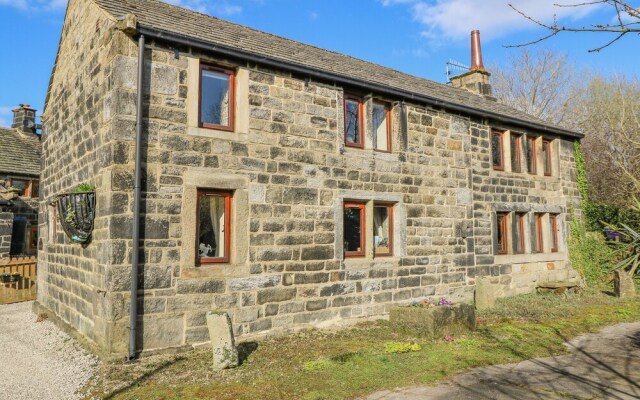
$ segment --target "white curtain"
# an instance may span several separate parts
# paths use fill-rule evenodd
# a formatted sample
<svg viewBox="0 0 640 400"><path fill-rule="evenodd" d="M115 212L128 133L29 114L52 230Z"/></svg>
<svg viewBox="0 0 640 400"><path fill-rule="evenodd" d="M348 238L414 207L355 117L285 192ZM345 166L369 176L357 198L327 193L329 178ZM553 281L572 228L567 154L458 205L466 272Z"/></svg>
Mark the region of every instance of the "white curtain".
<svg viewBox="0 0 640 400"><path fill-rule="evenodd" d="M225 256L224 251L224 198L217 196L209 196L210 215L215 243L215 248L214 257L221 257Z"/></svg>
<svg viewBox="0 0 640 400"><path fill-rule="evenodd" d="M374 222L374 232L375 248L382 242L386 240L386 244L388 245L389 234L388 217L388 210L382 207L374 208L374 212L373 216Z"/></svg>

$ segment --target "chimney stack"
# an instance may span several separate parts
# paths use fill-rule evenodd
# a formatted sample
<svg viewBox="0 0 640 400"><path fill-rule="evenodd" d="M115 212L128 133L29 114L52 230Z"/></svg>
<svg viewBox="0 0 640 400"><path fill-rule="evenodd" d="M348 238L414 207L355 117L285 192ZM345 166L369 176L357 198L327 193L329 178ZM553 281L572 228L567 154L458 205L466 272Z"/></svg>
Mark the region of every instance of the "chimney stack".
<svg viewBox="0 0 640 400"><path fill-rule="evenodd" d="M471 32L471 71L475 71L477 70L481 71L485 71L482 60L482 56L480 40L480 34L479 30L475 30Z"/></svg>
<svg viewBox="0 0 640 400"><path fill-rule="evenodd" d="M13 110L13 122L11 127L17 129L21 132L26 133L30 133L34 134L37 133L36 116L36 110L31 108L29 104L19 104L19 107Z"/></svg>
<svg viewBox="0 0 640 400"><path fill-rule="evenodd" d="M478 29L471 32L471 66L470 71L454 77L450 78L451 83L453 87L464 89L476 94L491 97L491 90L490 73L486 71L483 64L480 40L480 33Z"/></svg>

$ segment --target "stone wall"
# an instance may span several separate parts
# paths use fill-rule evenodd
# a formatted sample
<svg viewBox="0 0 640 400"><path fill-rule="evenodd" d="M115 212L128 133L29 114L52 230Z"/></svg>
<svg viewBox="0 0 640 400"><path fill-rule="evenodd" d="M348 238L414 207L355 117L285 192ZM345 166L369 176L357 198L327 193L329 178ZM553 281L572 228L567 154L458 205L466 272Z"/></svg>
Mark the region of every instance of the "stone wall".
<svg viewBox="0 0 640 400"><path fill-rule="evenodd" d="M504 285L506 295L530 290L545 272L522 267L522 260L494 257L492 226L497 208L546 207L567 219L567 205L576 194L571 143L555 137L554 145L561 149L558 176L546 177L492 171L490 160L489 124L428 106L363 92L366 110L374 99L392 102L393 152L386 153L343 146L343 88L327 82L306 81L291 74L184 48L176 53L164 44L151 42L145 57L143 231L139 303L141 313L139 346L147 350L208 342L205 314L209 309L227 310L232 317L235 334L247 338L386 316L391 304L444 295L456 301L472 301L476 276L489 276ZM71 51L72 42L65 31L47 110L43 191L48 198L86 180L97 184L98 210L93 241L86 247L68 244L59 232L43 249L44 270L39 301L109 352L125 352L127 347L130 273L136 96L137 42L101 19L99 11L79 19L88 3L72 0L65 27L77 26L81 49ZM342 207L347 200L394 203L396 240L393 257L374 258L371 250L361 258L343 258ZM231 262L224 264L195 264L195 206L198 187L233 191ZM201 61L236 69L236 128L233 133L197 127L198 70ZM553 262L557 271L569 271L565 251L546 256L541 262ZM45 201L40 213L48 215Z"/></svg>
<svg viewBox="0 0 640 400"><path fill-rule="evenodd" d="M13 220L14 216L12 212L2 211L0 214L0 258L5 258L9 257L10 253L12 233L13 224Z"/></svg>
<svg viewBox="0 0 640 400"><path fill-rule="evenodd" d="M43 162L40 190L40 241L42 246L38 255L38 301L40 305L52 311L63 321L105 349L109 349L109 315L105 314L102 303L107 297L109 260L117 253L106 240L109 236L109 216L113 213L107 200L111 185L110 169L114 159L120 155L120 149L113 145L111 117L108 110L112 70L112 61L119 51L115 24L97 5L85 0L70 0L45 108L42 116L43 126L42 142ZM58 222L55 207L51 204L59 194L72 192L81 182L96 185L98 210L95 220L92 241L86 246L71 243Z"/></svg>

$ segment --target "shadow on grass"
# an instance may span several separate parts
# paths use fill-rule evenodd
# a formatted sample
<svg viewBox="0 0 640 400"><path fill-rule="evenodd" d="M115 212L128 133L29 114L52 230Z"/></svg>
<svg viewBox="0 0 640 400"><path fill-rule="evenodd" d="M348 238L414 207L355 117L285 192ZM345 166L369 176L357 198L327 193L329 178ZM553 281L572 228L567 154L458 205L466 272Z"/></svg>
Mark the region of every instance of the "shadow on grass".
<svg viewBox="0 0 640 400"><path fill-rule="evenodd" d="M257 342L244 342L237 345L238 352L239 364L242 365L248 358L251 354L257 350L259 346Z"/></svg>
<svg viewBox="0 0 640 400"><path fill-rule="evenodd" d="M157 374L166 369L170 367L176 363L185 359L182 355L171 360L168 360L158 365L154 368L147 371L140 376L123 386L114 390L102 397L105 400L112 399L116 396L129 390L140 385ZM130 368L135 368L136 364L132 364Z"/></svg>
<svg viewBox="0 0 640 400"><path fill-rule="evenodd" d="M522 363L482 367L456 377L446 385L457 394L461 392L467 399L493 399L497 398L534 399L575 398L640 399L640 386L637 382L640 377L640 356L637 349L640 345L640 327L627 334L622 333L615 338L603 338L591 335L579 341L571 341L555 328L545 324L541 324L554 330L556 335L566 344L573 354L545 358L531 359ZM487 339L501 342L503 348L522 359L527 359L528 355L521 350L527 342L512 344L489 332L485 333Z"/></svg>

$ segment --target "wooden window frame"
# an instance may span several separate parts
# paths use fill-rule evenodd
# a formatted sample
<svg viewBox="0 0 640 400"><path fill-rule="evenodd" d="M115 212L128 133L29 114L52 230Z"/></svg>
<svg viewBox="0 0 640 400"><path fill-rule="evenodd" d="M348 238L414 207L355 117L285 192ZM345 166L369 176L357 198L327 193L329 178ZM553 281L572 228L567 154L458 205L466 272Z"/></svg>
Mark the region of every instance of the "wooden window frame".
<svg viewBox="0 0 640 400"><path fill-rule="evenodd" d="M551 236L552 243L551 250L552 253L556 253L559 251L558 230L558 214L550 214L550 225L552 229Z"/></svg>
<svg viewBox="0 0 640 400"><path fill-rule="evenodd" d="M25 182L25 186L24 193L18 197L25 198L32 198L32 184L33 180L29 179L21 178L10 178L10 186L13 186L14 182L17 181L21 181Z"/></svg>
<svg viewBox="0 0 640 400"><path fill-rule="evenodd" d="M343 101L344 127L344 142L346 147L350 147L363 149L365 141L364 132L364 123L363 125L364 117L364 102L362 97L354 95L346 94L345 93ZM358 101L358 134L360 139L360 143L352 143L347 140L347 101Z"/></svg>
<svg viewBox="0 0 640 400"><path fill-rule="evenodd" d="M505 171L504 148L504 132L499 130L491 130L491 151L493 152L493 148L492 145L494 136L499 136L500 150L499 149L500 155L500 165L493 165L493 153L491 158L493 170L498 171Z"/></svg>
<svg viewBox="0 0 640 400"><path fill-rule="evenodd" d="M196 238L195 242L196 262L198 264L228 263L230 260L230 250L232 223L231 217L232 207L232 192L226 191L203 189L198 189L197 194L196 217ZM224 233L224 257L199 257L199 231L200 227L198 218L200 214L200 199L207 196L218 196L224 198L225 215L224 222L225 226Z"/></svg>
<svg viewBox="0 0 640 400"><path fill-rule="evenodd" d="M508 254L508 236L509 232L508 225L508 217L509 213L505 212L497 212L496 217L497 229L499 230L498 234L498 238L502 237L502 242L497 244L499 244L498 255L504 255ZM502 217L502 221L500 223L500 217Z"/></svg>
<svg viewBox="0 0 640 400"><path fill-rule="evenodd" d="M514 246L513 253L516 254L526 254L525 239L525 225L526 213L517 212L513 214L518 221L517 227L518 231L516 232L517 236L518 244L520 246ZM520 250L519 252L518 247ZM515 239L514 242L515 244Z"/></svg>
<svg viewBox="0 0 640 400"><path fill-rule="evenodd" d="M512 172L518 173L522 173L522 155L521 146L522 148L521 142L522 136L521 134L517 134L511 133L511 137L515 137L516 165L515 170L511 164ZM512 147L511 149L512 155L514 150Z"/></svg>
<svg viewBox="0 0 640 400"><path fill-rule="evenodd" d="M198 126L202 128L233 132L235 128L235 71L231 69L227 69L206 64L201 63L199 70L199 81L198 104ZM208 71L227 74L229 81L229 125L220 125L202 122L202 93L203 71Z"/></svg>
<svg viewBox="0 0 640 400"><path fill-rule="evenodd" d="M543 153L545 150L545 146L546 148L547 155L547 159L544 165L544 175L547 176L552 176L552 152L551 141L547 139L543 139L542 141Z"/></svg>
<svg viewBox="0 0 640 400"><path fill-rule="evenodd" d="M39 180L31 180L29 185L30 193L29 192L30 198L39 198ZM35 196L34 193L34 187L37 187L38 189L36 192Z"/></svg>
<svg viewBox="0 0 640 400"><path fill-rule="evenodd" d="M367 234L366 227L366 203L362 202L345 202L343 205L343 215L346 208L356 208L360 210L360 234L361 232L360 241L360 251L347 251L345 247L344 252L344 257L349 258L364 257L366 254L366 238ZM344 236L344 220L343 222L342 230Z"/></svg>
<svg viewBox="0 0 640 400"><path fill-rule="evenodd" d="M37 240L38 230L38 226L36 225L31 225L28 230L27 247L28 250L38 250L38 244ZM35 248L31 246L34 233L35 233L36 237L36 238Z"/></svg>
<svg viewBox="0 0 640 400"><path fill-rule="evenodd" d="M531 146L532 158L532 164L531 168L529 168L529 164L527 162L527 167L528 173L532 175L536 175L537 173L537 160L536 141L536 137L532 136L526 136L527 146L527 147Z"/></svg>
<svg viewBox="0 0 640 400"><path fill-rule="evenodd" d="M385 253L376 253L375 242L374 245L374 257L388 257L393 256L394 236L393 232L394 230L394 204L390 203L374 203L374 213L376 207L387 208L388 212L389 224L389 252ZM371 227L374 228L374 226Z"/></svg>
<svg viewBox="0 0 640 400"><path fill-rule="evenodd" d="M387 129L387 150L381 150L374 147L374 151L386 153L392 153L392 124L391 117L392 119L391 107L391 103L380 100L374 100L372 103L372 108L376 105L382 105L385 109L385 114ZM373 111L372 113L372 135L375 135L376 133L373 126Z"/></svg>
<svg viewBox="0 0 640 400"><path fill-rule="evenodd" d="M536 241L536 253L544 253L544 228L543 219L544 215L541 213L536 213L535 216Z"/></svg>

